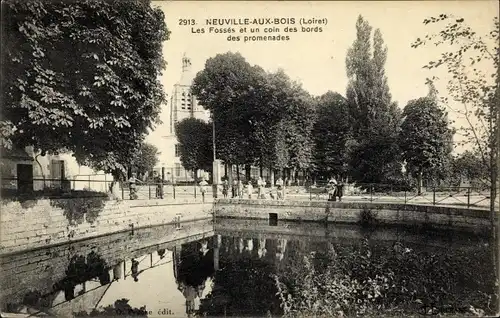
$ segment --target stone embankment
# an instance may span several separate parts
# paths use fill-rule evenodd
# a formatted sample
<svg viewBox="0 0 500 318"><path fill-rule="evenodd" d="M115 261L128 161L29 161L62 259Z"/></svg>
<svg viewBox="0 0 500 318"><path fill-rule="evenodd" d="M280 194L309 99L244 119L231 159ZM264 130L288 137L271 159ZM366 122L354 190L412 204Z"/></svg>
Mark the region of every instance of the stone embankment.
<svg viewBox="0 0 500 318"><path fill-rule="evenodd" d="M17 252L57 245L134 229L172 223L176 224L201 219L211 218L213 203L191 202L187 199L171 201L167 200L144 200L124 201L108 200L104 198L69 198L65 199L47 199L28 201L21 203L16 201L2 202L0 207L1 211L0 226L1 239L0 246L0 256Z"/></svg>
<svg viewBox="0 0 500 318"><path fill-rule="evenodd" d="M214 206L215 218L232 218L265 219L275 223L280 220L291 221L316 221L338 223L372 223L418 225L431 225L453 229L482 229L490 227L490 215L487 209L460 208L445 206L435 206L407 204L342 202L294 201L219 199Z"/></svg>

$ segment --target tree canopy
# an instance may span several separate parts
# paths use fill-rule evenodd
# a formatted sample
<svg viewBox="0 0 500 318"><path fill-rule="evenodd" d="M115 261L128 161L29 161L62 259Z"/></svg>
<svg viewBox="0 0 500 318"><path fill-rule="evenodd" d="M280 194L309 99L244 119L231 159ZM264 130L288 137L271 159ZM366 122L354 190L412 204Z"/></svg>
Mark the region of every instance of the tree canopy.
<svg viewBox="0 0 500 318"><path fill-rule="evenodd" d="M356 141L356 146L352 149L350 162L352 177L359 182L388 182L390 175L398 174L400 170L399 159L399 150L397 146L397 139L400 122L400 111L395 103L391 101L391 97L384 68L387 57L387 49L384 44L381 32L377 28L373 35L373 49L371 40L372 34L372 28L363 17L359 16L356 24L357 36L352 46L348 51L346 59L346 68L349 81L346 95L351 116L353 120L353 136Z"/></svg>
<svg viewBox="0 0 500 318"><path fill-rule="evenodd" d="M211 170L212 159L213 155L212 140L212 129L211 124L195 118L186 118L176 124L175 131L179 143L180 151L180 159L184 168L188 170L195 171L199 169L203 169L207 171Z"/></svg>
<svg viewBox="0 0 500 318"><path fill-rule="evenodd" d="M192 90L202 105L211 111L216 133L216 149L217 157L230 164L255 164L275 169L289 167L306 168L310 165L312 145L311 133L314 120L314 111L313 98L297 83L292 82L282 70L272 73L265 72L261 67L251 65L238 53L227 52L208 59L203 70L195 77Z"/></svg>
<svg viewBox="0 0 500 318"><path fill-rule="evenodd" d="M2 56L3 117L1 123L2 144L8 147L14 145L18 147L33 146L35 150L43 153L72 152L79 163L109 172L123 171L125 166L130 164L131 154L139 149L145 134L159 122L160 103L165 99L159 76L165 64L162 54L162 45L169 37L162 10L151 7L151 2L144 0L97 0L51 1L32 0L26 1L7 0L2 3L2 40L4 52Z"/></svg>
<svg viewBox="0 0 500 318"><path fill-rule="evenodd" d="M131 165L136 172L140 175L145 175L143 174L152 172L154 168L157 164L159 160L158 157L159 152L157 147L149 143L143 142L140 147L139 150L135 153L133 158L131 162Z"/></svg>
<svg viewBox="0 0 500 318"><path fill-rule="evenodd" d="M418 99L409 101L403 112L403 119L400 135L400 147L402 151L402 157L406 162L410 172L417 178L421 178L424 173L427 176L432 176L434 172L444 168L449 160L453 147L453 131L449 128L449 124L446 112L442 108L437 105L437 101L431 97L423 97Z"/></svg>
<svg viewBox="0 0 500 318"><path fill-rule="evenodd" d="M431 70L437 68L445 68L450 76L446 86L450 99L443 97L442 101L464 119L468 123L459 129L465 137L464 142L473 148L474 152L478 154L490 173L490 211L494 211L497 192L497 179L499 142L498 133L499 112L498 108L500 93L500 83L498 74L500 53L500 28L498 16L493 19L492 28L486 33L481 34L472 29L463 18L447 14L442 14L422 20L425 25L442 25L441 31L434 33L430 33L416 39L411 46L415 48L433 44L444 49L440 56L422 67ZM432 76L428 82L439 80ZM459 110L454 106L459 104Z"/></svg>
<svg viewBox="0 0 500 318"><path fill-rule="evenodd" d="M345 177L348 171L347 166L349 162L349 157L348 142L351 138L352 134L352 121L349 115L349 111L347 101L343 96L337 93L328 92L319 98L317 102L316 119L313 132L314 140L314 158L315 170L317 174L328 176L333 174Z"/></svg>

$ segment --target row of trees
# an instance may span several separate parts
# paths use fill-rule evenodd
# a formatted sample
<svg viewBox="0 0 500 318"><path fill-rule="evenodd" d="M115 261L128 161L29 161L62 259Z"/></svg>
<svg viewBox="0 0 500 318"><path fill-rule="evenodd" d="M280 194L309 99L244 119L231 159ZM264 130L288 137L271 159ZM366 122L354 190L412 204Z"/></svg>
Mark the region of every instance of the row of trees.
<svg viewBox="0 0 500 318"><path fill-rule="evenodd" d="M207 61L204 69L197 74L192 89L202 105L212 112L212 122L207 123L191 117L175 125L181 148L181 160L185 168L192 170L201 169L210 170L213 156L212 141L212 125L215 124L216 156L229 165L255 165L277 171L305 171L312 176L337 176L350 179L360 183L382 183L399 184L408 182L407 174L414 178L419 186L424 178L438 180L451 179L458 181L465 179L477 181L484 178L479 152L473 150L453 159L453 137L455 130L451 128L447 113L441 104L433 82L429 82L429 95L408 102L402 111L392 99L384 69L387 53L380 30L372 31L372 27L360 16L356 24L357 38L347 53L346 68L349 81L345 97L338 93L330 92L318 97L313 97L304 90L299 83L294 82L281 70L274 72L266 72L258 66L252 66L238 53L219 54Z"/></svg>
<svg viewBox="0 0 500 318"><path fill-rule="evenodd" d="M80 164L110 173L117 177L126 173L128 167L142 165L137 158L144 152L157 152L144 142L145 137L159 121L160 106L164 99L163 88L158 78L165 66L162 52L163 42L169 38L169 32L165 24L163 10L152 8L150 0L95 0L53 1L31 0L26 1L8 0L2 2L2 42L4 46L2 54L2 119L0 123L1 145L6 148L31 146L41 155L53 153L71 152Z"/></svg>

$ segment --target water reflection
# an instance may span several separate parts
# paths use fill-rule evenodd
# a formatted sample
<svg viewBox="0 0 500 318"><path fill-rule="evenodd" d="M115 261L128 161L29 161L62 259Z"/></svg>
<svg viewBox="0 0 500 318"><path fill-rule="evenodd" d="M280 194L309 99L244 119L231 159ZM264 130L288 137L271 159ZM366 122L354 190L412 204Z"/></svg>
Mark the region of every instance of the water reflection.
<svg viewBox="0 0 500 318"><path fill-rule="evenodd" d="M458 312L468 303L485 310L494 303L492 255L487 238L475 235L435 231L422 232L398 228L380 228L374 231L367 231L355 226L328 226L316 224L281 223L277 226L255 221L224 220L215 223L215 230L206 231L206 224L199 223L199 229L194 225L181 236L179 231L168 227L138 230L132 235L125 233L54 248L0 259L4 271L0 277L3 288L1 292L3 311L32 313L43 312L55 316L112 316L121 313L150 317L170 315L176 317L200 315L215 316L262 316L283 314L276 278L288 294L296 296L302 293L312 267L317 277L329 273L361 282L377 277L387 277L396 288L387 288L385 297L395 304L421 300L411 308L416 314L429 307ZM167 239L172 231L176 231L173 239Z"/></svg>

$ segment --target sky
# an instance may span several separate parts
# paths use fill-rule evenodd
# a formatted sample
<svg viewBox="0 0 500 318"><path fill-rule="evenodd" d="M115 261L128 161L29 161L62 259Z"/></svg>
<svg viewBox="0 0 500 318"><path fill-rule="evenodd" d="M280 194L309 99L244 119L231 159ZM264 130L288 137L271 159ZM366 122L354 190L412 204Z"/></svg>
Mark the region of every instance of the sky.
<svg viewBox="0 0 500 318"><path fill-rule="evenodd" d="M465 1L318 1L279 1L273 2L247 1L153 1L153 6L159 6L164 12L168 29L172 32L170 38L164 45L164 56L168 64L161 79L167 94L171 93L174 84L179 81L181 72L181 61L183 54L191 58L193 71L197 72L202 70L207 59L221 53L229 51L241 53L249 63L258 65L271 72L281 67L293 80L299 80L305 89L314 95L320 95L330 90L345 95L347 80L345 65L346 54L355 39L356 34L355 25L358 16L362 15L374 29L380 28L385 44L389 50L385 69L391 94L400 107L404 107L409 100L424 96L429 92L424 80L435 75L441 79L436 86L444 95L447 74L444 69L433 71L421 68L422 66L439 57L444 48L431 45L416 49L409 46L412 42L430 32L433 28L422 23L425 18L445 13L464 18L469 25L479 34L488 33L492 26L493 17L499 14L497 2L485 0ZM322 27L322 32L296 33L285 33L282 26L279 34L290 36L289 41L245 42L227 41L227 35L209 33L205 20L214 19L243 18L295 18L297 23L293 26L301 27L300 18L321 20L326 18L326 25L314 25ZM194 30L204 27L206 32L202 34L193 33L192 26L179 24L182 19L194 19L196 23ZM161 117L164 122L168 122L168 112L166 107ZM164 127L158 127L154 135L162 135ZM260 35L277 35L278 33L264 33L261 26ZM240 27L235 25L237 33ZM458 119L458 126L462 122Z"/></svg>

